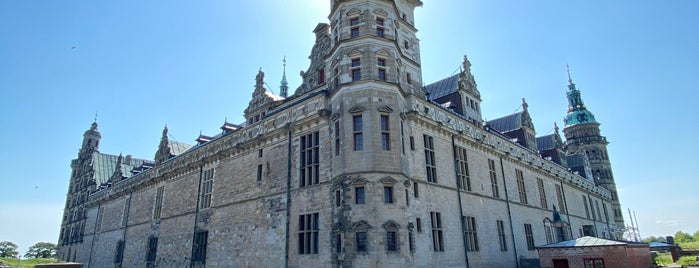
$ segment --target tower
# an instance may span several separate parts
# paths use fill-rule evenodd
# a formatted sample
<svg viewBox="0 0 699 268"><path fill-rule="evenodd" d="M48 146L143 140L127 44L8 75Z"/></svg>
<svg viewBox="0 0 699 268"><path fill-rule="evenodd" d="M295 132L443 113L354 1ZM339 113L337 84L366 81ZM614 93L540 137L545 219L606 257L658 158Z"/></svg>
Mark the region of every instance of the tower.
<svg viewBox="0 0 699 268"><path fill-rule="evenodd" d="M607 151L607 146L608 142L605 136L601 136L599 125L594 116L586 107L581 97L581 93L573 82L568 71L568 78L569 83L567 92L568 106L567 114L564 120L565 122L564 132L567 155L585 154L589 160L590 166L595 184L604 188L610 191L612 197L611 208L613 219L617 227L621 227L625 226L610 162Z"/></svg>

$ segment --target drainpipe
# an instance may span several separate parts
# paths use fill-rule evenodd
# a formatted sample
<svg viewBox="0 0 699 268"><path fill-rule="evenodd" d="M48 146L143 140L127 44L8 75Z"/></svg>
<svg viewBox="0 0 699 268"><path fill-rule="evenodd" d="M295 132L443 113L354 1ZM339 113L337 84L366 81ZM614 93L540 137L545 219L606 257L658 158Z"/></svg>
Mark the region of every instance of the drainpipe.
<svg viewBox="0 0 699 268"><path fill-rule="evenodd" d="M89 267L91 265L91 261L92 255L94 248L94 243L97 238L97 218L99 218L99 213L101 206L101 202L98 202L97 211L97 217L96 215L95 220L96 218L93 232L93 238L91 242L89 254L87 267ZM70 256L67 257L70 258Z"/></svg>
<svg viewBox="0 0 699 268"><path fill-rule="evenodd" d="M457 160L456 162L457 156L457 148L455 142L455 138L453 134L451 136L451 140L453 152L454 165L455 177L457 187L456 191L458 199L461 225L462 233L462 237L464 249L465 262L467 268L469 267L466 232L464 218L461 195L459 187L460 183L459 178L459 168Z"/></svg>
<svg viewBox="0 0 699 268"><path fill-rule="evenodd" d="M516 241L514 235L512 216L507 187L507 181L505 177L504 168L504 166L502 156L499 157L501 167L501 171L503 179L503 183L505 195L506 202L507 206L508 216L510 224L511 236L512 239L514 252L516 267L519 268L519 261L517 251Z"/></svg>
<svg viewBox="0 0 699 268"><path fill-rule="evenodd" d="M200 203L201 195L201 191L203 175L203 168L204 164L200 165L199 179L197 196L196 201L193 229L192 238L192 251L190 257L194 255L194 251L195 249L194 245L196 241L195 240L195 235L197 228L198 216ZM191 258L190 261L190 266L191 268L193 264Z"/></svg>
<svg viewBox="0 0 699 268"><path fill-rule="evenodd" d="M287 124L286 126L288 133L288 144L287 149L288 153L287 158L287 169L286 192L286 210L285 233L285 245L284 268L288 267L289 257L289 240L290 234L289 236L290 214L290 195L291 173L291 161L292 139L292 133L291 124Z"/></svg>

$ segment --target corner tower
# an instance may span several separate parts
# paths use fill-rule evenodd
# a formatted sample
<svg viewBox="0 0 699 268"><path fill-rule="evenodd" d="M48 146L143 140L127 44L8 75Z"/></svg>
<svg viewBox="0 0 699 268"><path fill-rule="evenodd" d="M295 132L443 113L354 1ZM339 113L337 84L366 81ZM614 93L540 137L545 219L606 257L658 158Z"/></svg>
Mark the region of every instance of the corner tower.
<svg viewBox="0 0 699 268"><path fill-rule="evenodd" d="M569 84L567 92L568 106L567 114L564 120L565 124L563 131L567 142L565 142L567 155L585 154L589 160L595 184L604 188L610 191L612 195L612 213L613 219L617 227L624 227L624 221L610 162L607 151L607 146L608 142L605 136L601 136L599 125L594 116L586 107L581 97L581 93L573 82L568 71Z"/></svg>

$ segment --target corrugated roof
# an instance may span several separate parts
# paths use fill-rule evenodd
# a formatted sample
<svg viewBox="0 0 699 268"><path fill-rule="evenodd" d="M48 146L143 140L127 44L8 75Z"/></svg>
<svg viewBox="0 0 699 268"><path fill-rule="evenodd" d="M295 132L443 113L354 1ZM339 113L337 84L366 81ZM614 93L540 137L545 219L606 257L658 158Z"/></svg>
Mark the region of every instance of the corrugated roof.
<svg viewBox="0 0 699 268"><path fill-rule="evenodd" d="M537 137L536 140L537 148L542 151L546 150L550 150L555 148L555 138L556 140L555 134L550 134L545 136Z"/></svg>
<svg viewBox="0 0 699 268"><path fill-rule="evenodd" d="M423 89L424 90L429 93L430 100L435 100L442 97L446 96L455 92L457 92L458 88L459 74L458 74L448 77L425 86Z"/></svg>
<svg viewBox="0 0 699 268"><path fill-rule="evenodd" d="M618 241L610 240L594 237L589 236L585 236L576 239L554 243L540 246L537 246L537 248L558 248L581 247L586 247L605 246L609 246L626 245L629 243Z"/></svg>
<svg viewBox="0 0 699 268"><path fill-rule="evenodd" d="M492 128L502 133L505 133L522 128L522 112L512 114L492 120L488 121L487 125Z"/></svg>

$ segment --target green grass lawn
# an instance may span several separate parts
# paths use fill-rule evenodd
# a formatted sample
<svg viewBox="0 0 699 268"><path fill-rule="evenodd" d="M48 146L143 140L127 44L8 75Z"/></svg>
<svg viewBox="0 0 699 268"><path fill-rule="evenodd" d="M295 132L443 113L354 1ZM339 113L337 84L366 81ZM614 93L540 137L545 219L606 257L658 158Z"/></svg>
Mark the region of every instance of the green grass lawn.
<svg viewBox="0 0 699 268"><path fill-rule="evenodd" d="M38 258L36 259L21 259L19 262L19 267L33 267L38 264L53 263L57 262L57 260L55 259L50 259ZM4 264L5 265L13 267L17 267L18 261L18 259L14 258L0 258L0 263Z"/></svg>

